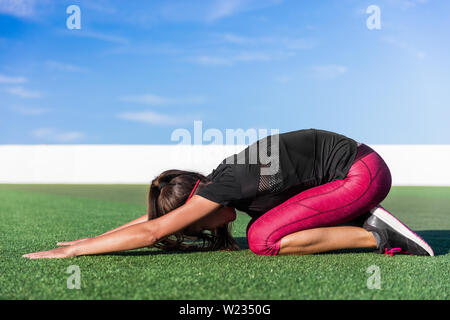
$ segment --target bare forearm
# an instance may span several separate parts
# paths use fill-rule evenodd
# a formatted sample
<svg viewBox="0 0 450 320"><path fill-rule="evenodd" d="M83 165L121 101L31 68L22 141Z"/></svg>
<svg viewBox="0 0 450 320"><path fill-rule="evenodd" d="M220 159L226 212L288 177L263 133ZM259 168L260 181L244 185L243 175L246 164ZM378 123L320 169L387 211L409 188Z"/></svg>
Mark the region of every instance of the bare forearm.
<svg viewBox="0 0 450 320"><path fill-rule="evenodd" d="M111 230L106 232L101 235L104 235L109 234L116 231L121 230L130 226L147 221L148 221L148 215L146 214L138 218L123 225Z"/></svg>
<svg viewBox="0 0 450 320"><path fill-rule="evenodd" d="M147 222L143 223L139 223L113 232L89 239L78 244L72 245L73 254L77 256L80 255L87 255L104 253L128 250L151 246L157 241Z"/></svg>
<svg viewBox="0 0 450 320"><path fill-rule="evenodd" d="M136 219L121 226L106 232L98 236L96 236L88 238L84 238L72 241L69 241L57 242L57 245L62 246L68 246L78 244L82 242L89 240L87 239L92 239L118 231L133 225L144 222L148 221L148 215L146 214Z"/></svg>

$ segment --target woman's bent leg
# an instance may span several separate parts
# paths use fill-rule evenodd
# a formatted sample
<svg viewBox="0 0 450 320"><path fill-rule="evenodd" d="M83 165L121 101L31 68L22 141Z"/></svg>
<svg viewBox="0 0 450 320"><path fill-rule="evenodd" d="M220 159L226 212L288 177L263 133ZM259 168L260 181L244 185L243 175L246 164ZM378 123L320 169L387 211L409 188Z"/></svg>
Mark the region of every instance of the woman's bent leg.
<svg viewBox="0 0 450 320"><path fill-rule="evenodd" d="M350 221L379 204L388 194L391 184L391 176L388 168L381 157L366 145L361 145L358 149L358 154L346 178L341 180L336 180L307 190L289 199L285 202L270 210L254 221L247 229L248 240L250 249L257 254L275 255L279 253L282 238L286 236L303 230L334 226Z"/></svg>
<svg viewBox="0 0 450 320"><path fill-rule="evenodd" d="M280 244L279 255L298 254L307 254L323 252L341 249L360 248L377 248L377 243L372 233L360 227L350 226L336 226L334 227L326 227L303 230L289 234L282 238Z"/></svg>

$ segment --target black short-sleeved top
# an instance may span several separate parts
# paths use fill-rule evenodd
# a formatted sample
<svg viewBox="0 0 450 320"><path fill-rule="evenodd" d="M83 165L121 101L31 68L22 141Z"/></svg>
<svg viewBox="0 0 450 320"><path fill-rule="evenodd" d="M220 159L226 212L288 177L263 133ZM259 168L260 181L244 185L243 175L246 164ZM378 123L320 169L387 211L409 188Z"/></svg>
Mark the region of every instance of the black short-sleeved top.
<svg viewBox="0 0 450 320"><path fill-rule="evenodd" d="M332 181L345 178L355 158L357 150L357 145L356 141L339 134L322 130L312 129L307 129L278 134L266 137L257 141L240 152L224 159L208 176L212 182L198 191L198 195L225 206L230 206L245 212L253 217L257 217L298 193L307 189ZM278 152L275 148L278 144ZM265 153L266 158L262 157Z"/></svg>

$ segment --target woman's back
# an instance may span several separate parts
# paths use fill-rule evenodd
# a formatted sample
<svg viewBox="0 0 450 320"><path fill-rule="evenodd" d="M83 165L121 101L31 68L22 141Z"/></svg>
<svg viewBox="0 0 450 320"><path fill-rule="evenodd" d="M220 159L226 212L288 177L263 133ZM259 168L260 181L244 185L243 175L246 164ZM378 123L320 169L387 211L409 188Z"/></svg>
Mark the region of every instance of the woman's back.
<svg viewBox="0 0 450 320"><path fill-rule="evenodd" d="M213 182L198 192L201 196L226 206L232 206L247 213L253 217L257 217L297 193L312 187L338 179L344 179L356 155L357 143L353 140L342 135L322 130L308 129L295 131L269 136L259 140L242 151L227 158L207 177Z"/></svg>

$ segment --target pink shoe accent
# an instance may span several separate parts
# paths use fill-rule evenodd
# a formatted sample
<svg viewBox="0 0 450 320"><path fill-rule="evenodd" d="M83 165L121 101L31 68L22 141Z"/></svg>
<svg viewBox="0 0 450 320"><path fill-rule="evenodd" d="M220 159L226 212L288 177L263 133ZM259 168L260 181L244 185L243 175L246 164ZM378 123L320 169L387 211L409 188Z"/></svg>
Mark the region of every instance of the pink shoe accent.
<svg viewBox="0 0 450 320"><path fill-rule="evenodd" d="M392 248L389 250L388 251L386 247L385 249L385 254L390 254L392 256L396 253L401 253L402 249L400 248Z"/></svg>

